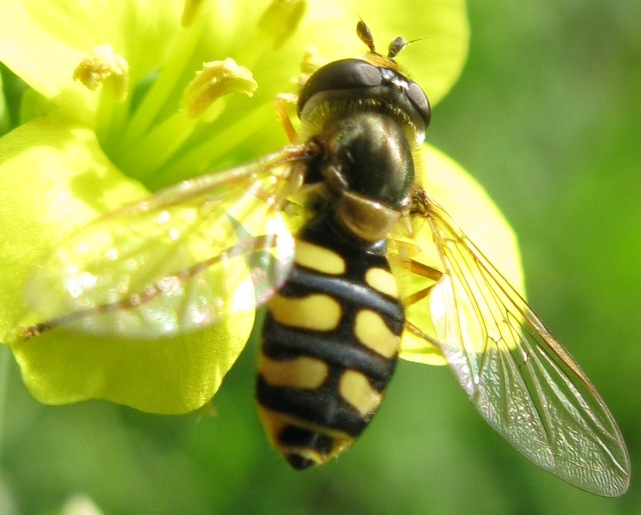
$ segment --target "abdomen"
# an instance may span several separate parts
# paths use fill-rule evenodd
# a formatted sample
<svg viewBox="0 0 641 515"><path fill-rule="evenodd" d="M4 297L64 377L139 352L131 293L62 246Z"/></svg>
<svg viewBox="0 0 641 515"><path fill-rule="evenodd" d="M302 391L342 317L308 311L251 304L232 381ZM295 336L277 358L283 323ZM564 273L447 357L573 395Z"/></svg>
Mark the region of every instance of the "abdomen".
<svg viewBox="0 0 641 515"><path fill-rule="evenodd" d="M263 330L257 389L259 408L263 424L273 443L293 467L300 469L326 462L349 446L367 425L378 409L382 396L395 368L404 322L403 308L398 298L396 283L384 254L384 242L368 246L348 242L341 244L340 239L331 233L331 221L322 216L302 230L298 240L295 265L286 284L269 302Z"/></svg>

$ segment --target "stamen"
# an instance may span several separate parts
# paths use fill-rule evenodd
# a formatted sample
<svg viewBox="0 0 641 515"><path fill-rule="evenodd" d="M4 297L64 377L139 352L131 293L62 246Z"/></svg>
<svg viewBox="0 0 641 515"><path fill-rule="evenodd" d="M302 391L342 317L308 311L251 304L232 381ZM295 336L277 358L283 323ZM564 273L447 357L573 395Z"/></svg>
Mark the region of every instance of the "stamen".
<svg viewBox="0 0 641 515"><path fill-rule="evenodd" d="M218 99L225 95L232 93L241 93L252 97L258 86L250 70L237 64L233 59L228 58L223 61L213 61L205 64L185 90L183 98L183 104L187 110L187 115L194 118L201 116Z"/></svg>
<svg viewBox="0 0 641 515"><path fill-rule="evenodd" d="M184 28L191 26L197 17L201 15L205 8L208 0L186 0L185 3L181 19L181 26Z"/></svg>
<svg viewBox="0 0 641 515"><path fill-rule="evenodd" d="M89 89L95 91L100 84L103 84L104 91L117 101L121 102L125 100L128 92L129 78L129 74L128 63L124 57L114 52L113 48L109 45L102 45L95 48L82 59L74 71L73 75L73 79L79 81Z"/></svg>
<svg viewBox="0 0 641 515"><path fill-rule="evenodd" d="M273 0L269 7L265 10L258 23L258 28L269 35L274 41L276 47L281 46L290 36L294 34L307 9L307 2L304 0Z"/></svg>

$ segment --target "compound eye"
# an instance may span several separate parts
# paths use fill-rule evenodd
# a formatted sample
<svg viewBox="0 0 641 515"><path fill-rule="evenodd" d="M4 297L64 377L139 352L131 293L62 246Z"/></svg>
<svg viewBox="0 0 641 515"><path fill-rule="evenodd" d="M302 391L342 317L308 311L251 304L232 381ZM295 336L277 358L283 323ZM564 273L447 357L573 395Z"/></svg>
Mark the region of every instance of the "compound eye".
<svg viewBox="0 0 641 515"><path fill-rule="evenodd" d="M307 81L300 92L298 104L298 112L300 113L308 100L317 93L326 91L350 89L377 86L382 84L381 72L379 68L365 61L357 59L345 59L330 63L322 67L313 74Z"/></svg>
<svg viewBox="0 0 641 515"><path fill-rule="evenodd" d="M426 130L429 125L431 116L431 107L427 96L421 87L416 82L409 82L408 86L407 97L411 103L423 119Z"/></svg>

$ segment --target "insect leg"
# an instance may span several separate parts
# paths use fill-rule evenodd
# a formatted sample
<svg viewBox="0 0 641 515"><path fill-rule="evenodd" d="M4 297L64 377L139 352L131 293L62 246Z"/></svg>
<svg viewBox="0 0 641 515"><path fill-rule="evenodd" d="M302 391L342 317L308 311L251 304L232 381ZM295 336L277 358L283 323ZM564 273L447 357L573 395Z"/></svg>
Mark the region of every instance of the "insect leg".
<svg viewBox="0 0 641 515"><path fill-rule="evenodd" d="M430 294L431 290L443 276L443 272L430 266L411 259L400 260L400 265L405 272L434 281L428 286L422 288L407 296L403 296L403 304L407 307L419 302Z"/></svg>
<svg viewBox="0 0 641 515"><path fill-rule="evenodd" d="M299 143L299 137L293 125L287 110L288 105L296 105L296 95L281 93L274 98L274 103L277 115L281 123L290 142L293 144Z"/></svg>

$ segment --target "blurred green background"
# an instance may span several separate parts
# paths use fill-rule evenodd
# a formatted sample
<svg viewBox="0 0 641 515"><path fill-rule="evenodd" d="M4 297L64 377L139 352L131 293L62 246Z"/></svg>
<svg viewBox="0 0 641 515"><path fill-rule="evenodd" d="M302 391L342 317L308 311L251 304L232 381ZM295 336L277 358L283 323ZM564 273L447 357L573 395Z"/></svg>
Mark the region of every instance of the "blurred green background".
<svg viewBox="0 0 641 515"><path fill-rule="evenodd" d="M470 56L461 80L434 113L429 139L478 178L510 220L520 238L530 302L591 377L618 420L635 464L641 459L641 348L639 344L641 296L641 5L638 0L540 0L536 2L485 1L469 3L472 36ZM40 406L25 392L14 364L10 363L6 405L0 425L0 515L55 513L71 500L86 497L106 513L185 513L304 514L317 513L486 514L590 514L641 513L641 476L634 475L629 493L619 499L603 499L581 492L532 466L489 428L469 405L448 370L401 363L380 414L355 447L338 461L318 470L294 474L267 444L255 413L253 396L256 348L251 344L227 378L214 404L215 413L177 417L152 416L99 401L58 408Z"/></svg>

